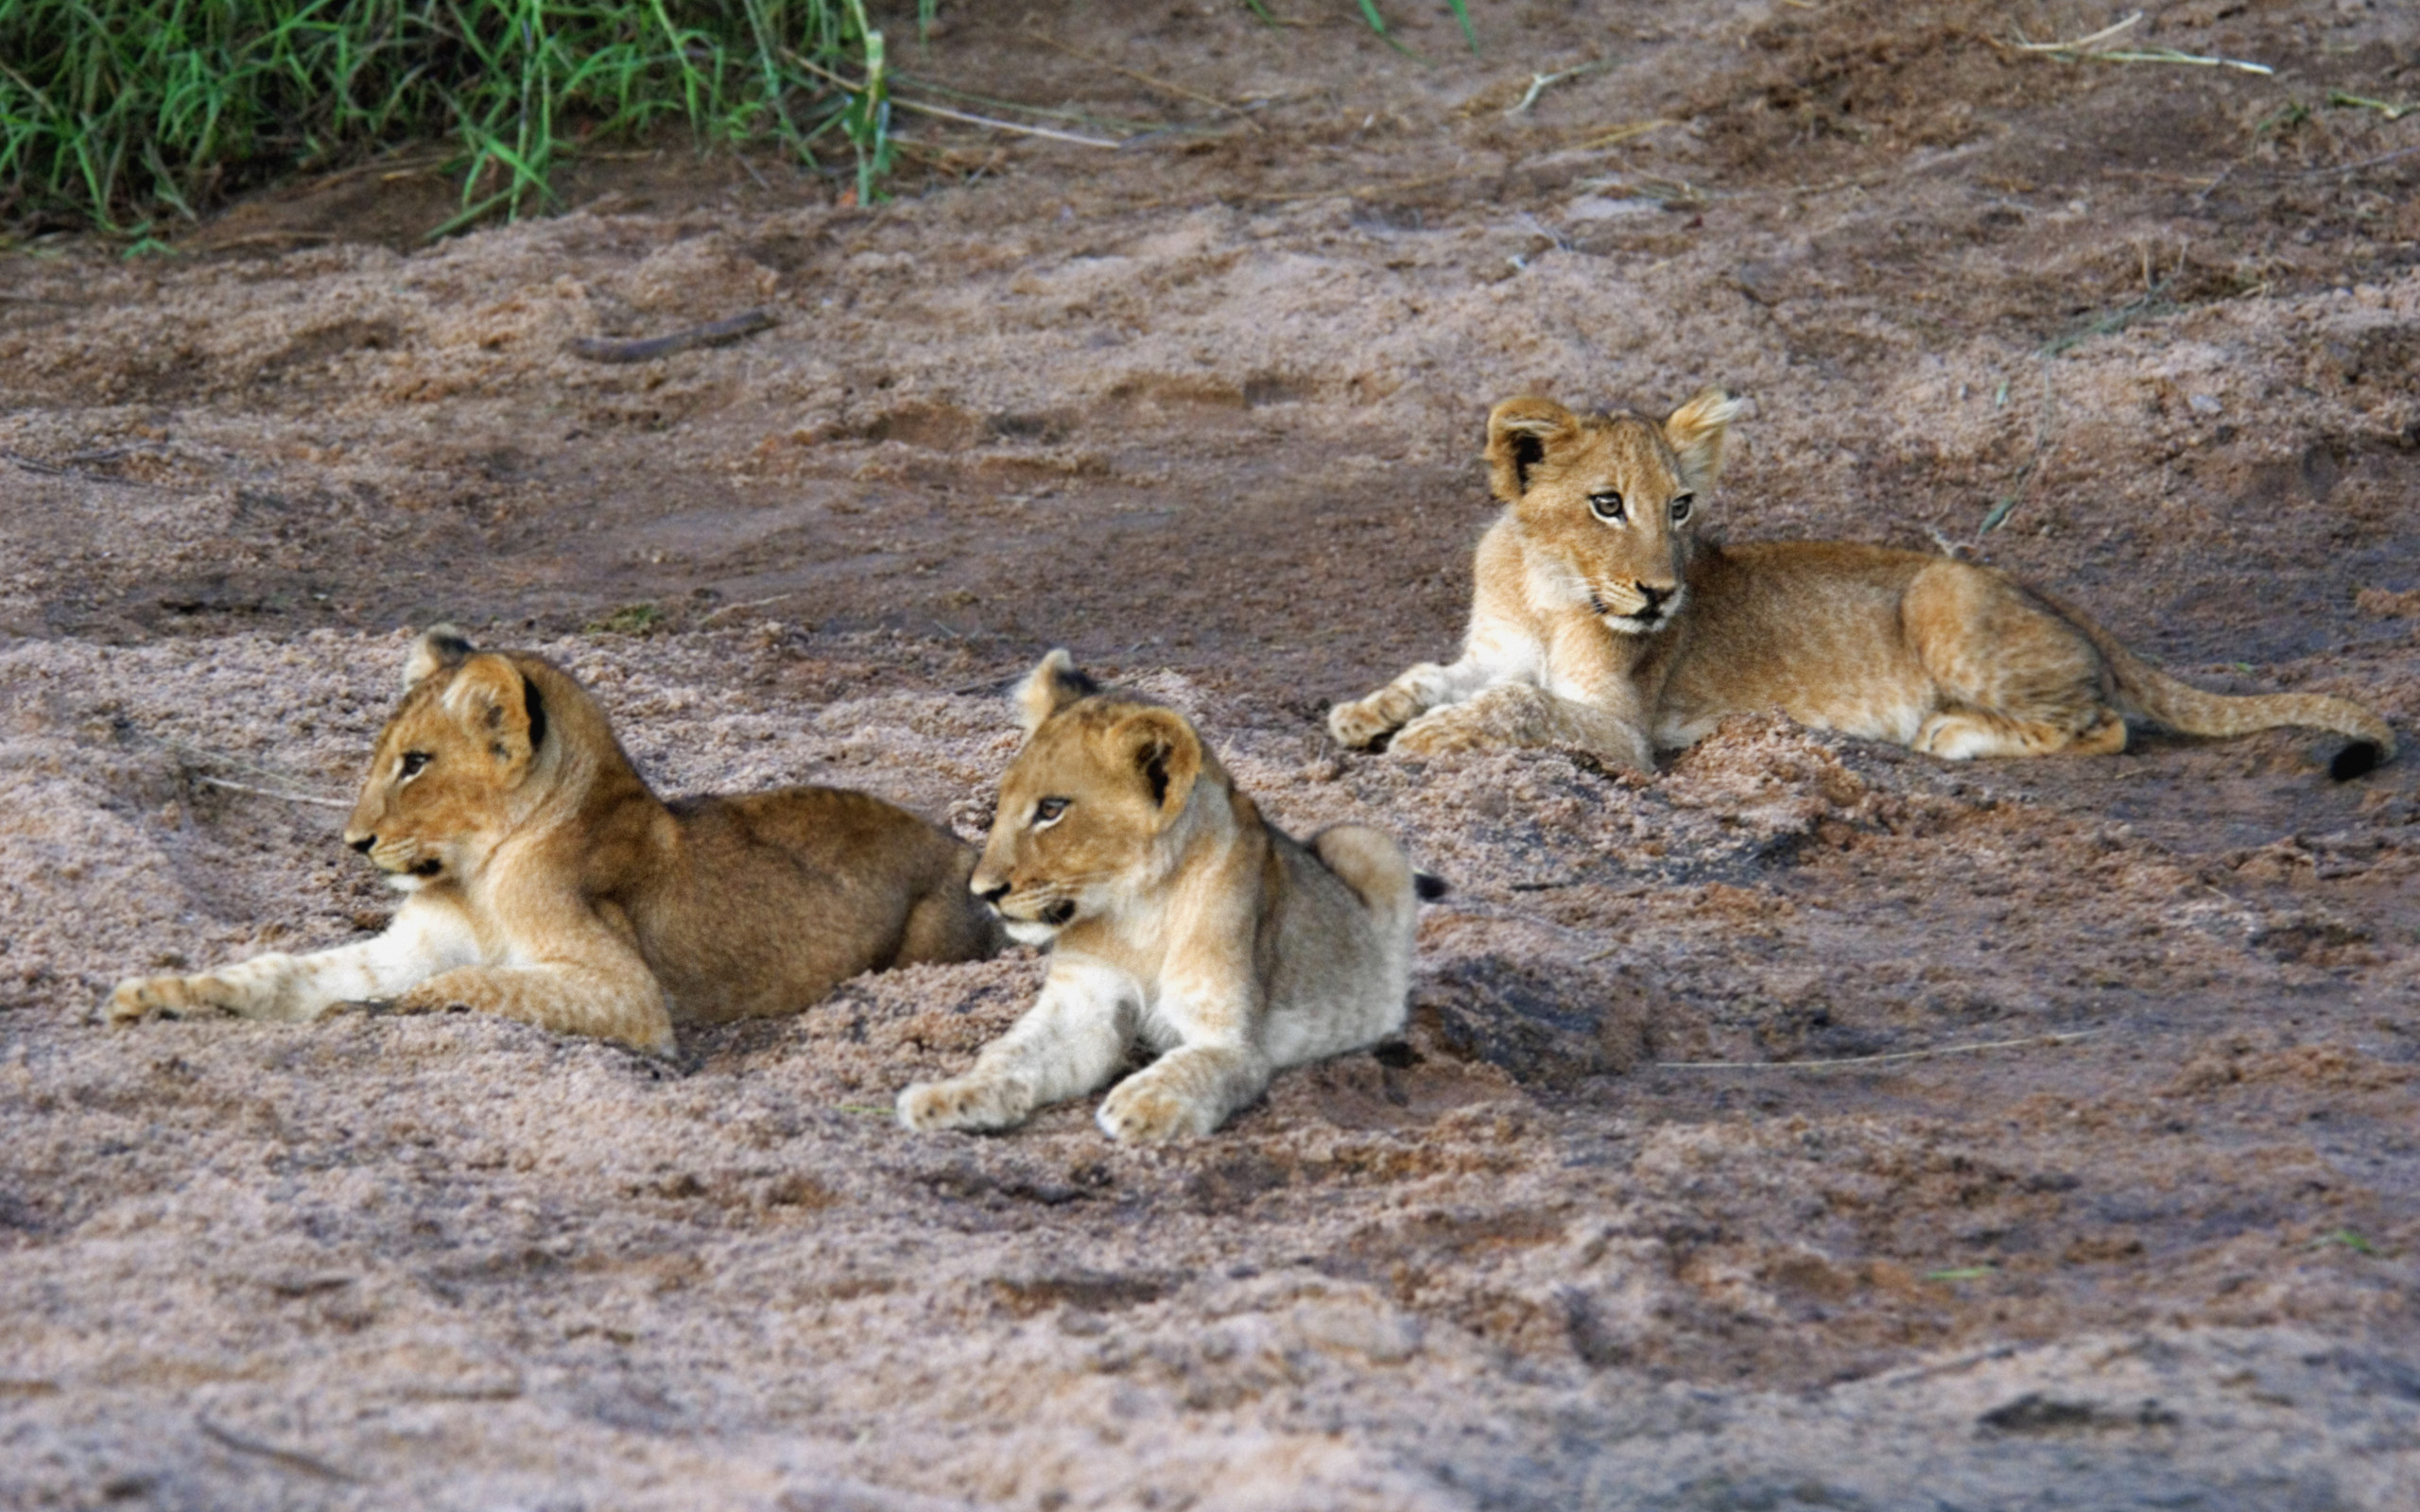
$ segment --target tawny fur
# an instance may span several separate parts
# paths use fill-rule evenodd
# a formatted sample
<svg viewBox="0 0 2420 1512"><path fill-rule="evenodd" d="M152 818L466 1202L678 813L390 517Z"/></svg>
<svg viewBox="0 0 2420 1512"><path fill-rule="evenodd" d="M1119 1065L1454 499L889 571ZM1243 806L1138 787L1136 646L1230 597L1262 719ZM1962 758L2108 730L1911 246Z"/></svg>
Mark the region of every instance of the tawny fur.
<svg viewBox="0 0 2420 1512"><path fill-rule="evenodd" d="M1715 484L1735 403L1708 388L1659 424L1634 414L1582 417L1547 399L1510 399L1491 412L1486 454L1494 494L1507 507L1478 544L1473 610L1461 659L1449 665L1419 664L1368 696L1332 709L1329 730L1346 747L1367 747L1393 734L1392 749L1416 755L1492 745L1547 745L1582 749L1614 765L1651 771L1654 750L1689 746L1731 714L1777 710L1810 727L1900 743L1946 759L2122 751L2130 715L2192 735L2231 735L2284 724L2321 728L2354 738L2336 769L2348 776L2394 754L2394 733L2377 713L2345 699L2308 694L2230 697L2195 689L2146 664L2079 611L1993 569L1923 554L1842 542L1720 544L1697 537L1698 498Z"/></svg>
<svg viewBox="0 0 2420 1512"><path fill-rule="evenodd" d="M1018 696L1028 741L1003 778L995 821L971 887L998 909L1015 938L1051 945L1050 970L1039 1002L962 1076L903 1090L897 1114L908 1128L989 1130L1015 1125L1040 1107L1084 1094L1108 1082L1138 1039L1160 1057L1115 1087L1098 1109L1098 1125L1121 1142L1203 1136L1262 1093L1273 1071L1369 1044L1403 1025L1413 942L1416 875L1393 838L1363 826L1335 826L1300 844L1267 823L1184 717L1169 709L1098 691L1056 650L1028 678Z"/></svg>
<svg viewBox="0 0 2420 1512"><path fill-rule="evenodd" d="M206 974L128 979L106 1005L111 1020L202 1013L303 1022L348 1002L380 1003L404 1012L469 1008L665 1053L674 1048L676 1024L800 1011L851 974L905 963L981 959L1000 946L998 927L965 888L976 850L916 816L865 794L818 787L663 802L637 775L596 703L570 676L532 654L480 651L441 627L420 638L407 661L406 698L380 736L345 837L409 894L386 931L372 940L303 956L270 954Z"/></svg>

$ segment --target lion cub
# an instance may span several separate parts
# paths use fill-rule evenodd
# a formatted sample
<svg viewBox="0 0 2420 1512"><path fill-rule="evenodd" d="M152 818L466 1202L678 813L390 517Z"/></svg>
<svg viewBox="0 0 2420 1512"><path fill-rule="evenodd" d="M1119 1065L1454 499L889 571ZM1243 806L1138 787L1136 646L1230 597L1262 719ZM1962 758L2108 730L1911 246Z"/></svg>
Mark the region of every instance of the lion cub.
<svg viewBox="0 0 2420 1512"><path fill-rule="evenodd" d="M1944 558L1861 544L1776 541L1727 546L1697 538L1698 497L1715 483L1735 403L1709 387L1659 424L1634 414L1581 416L1547 399L1514 398L1494 407L1486 450L1494 495L1507 507L1478 546L1474 607L1460 661L1414 666L1378 692L1331 710L1330 731L1345 747L1367 747L1394 731L1393 749L1417 755L1490 744L1570 746L1624 767L1651 771L1654 748L1689 746L1732 713L1779 710L1806 726L1896 742L1945 759L2122 751L2130 714L2193 735L2230 735L2284 724L2318 727L2353 737L2331 769L2342 779L2392 758L2395 741L2386 722L2360 705L2327 696L2222 696L2195 689L2147 665L2079 611L1995 570Z"/></svg>
<svg viewBox="0 0 2420 1512"><path fill-rule="evenodd" d="M899 1119L908 1129L998 1129L1018 1124L1037 1108L1086 1093L1108 1081L1137 1039L1162 1054L1117 1085L1098 1108L1098 1124L1118 1141L1158 1141L1206 1134L1262 1093L1274 1071L1366 1045L1404 1023L1417 896L1437 896L1443 885L1414 870L1392 837L1365 826L1335 826L1300 844L1268 824L1180 713L1101 690L1057 649L1034 669L1016 696L1028 742L1003 778L995 820L971 885L1021 941L1052 946L1049 973L1038 1003L961 1077L907 1087L896 1099Z"/></svg>
<svg viewBox="0 0 2420 1512"><path fill-rule="evenodd" d="M446 627L423 634L406 659L405 699L381 734L344 838L409 896L377 938L308 955L268 954L206 974L128 979L108 1001L110 1020L222 1011L255 1019L310 1021L341 1002L390 1000L396 1011L432 1011L458 1005L669 1053L676 1025L802 1010L849 975L900 964L982 959L999 949L998 927L966 892L974 849L906 811L862 793L810 786L746 796L658 799L630 764L595 700L567 674L533 654L479 651Z"/></svg>

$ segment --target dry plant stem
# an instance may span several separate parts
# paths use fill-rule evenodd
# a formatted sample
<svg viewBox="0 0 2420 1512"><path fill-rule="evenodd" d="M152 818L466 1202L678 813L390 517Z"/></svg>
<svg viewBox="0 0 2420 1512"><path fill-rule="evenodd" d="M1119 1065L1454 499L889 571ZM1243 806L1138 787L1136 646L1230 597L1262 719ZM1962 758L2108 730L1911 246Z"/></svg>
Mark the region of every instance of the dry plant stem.
<svg viewBox="0 0 2420 1512"><path fill-rule="evenodd" d="M2022 40L2005 44L2019 51L2039 53L2083 52L2130 29L2143 19L2143 13L2138 10L2098 32L2074 40L2037 43Z"/></svg>
<svg viewBox="0 0 2420 1512"><path fill-rule="evenodd" d="M208 786L290 802L349 811L354 806L350 801L310 795L275 791L198 773L194 781Z"/></svg>
<svg viewBox="0 0 2420 1512"><path fill-rule="evenodd" d="M1066 55L1098 67L1135 80L1160 93L1206 106L1222 113L1239 116L1253 132L1264 132L1266 129L1253 119L1239 107L1218 97L1144 74L1075 47L1039 31L1027 29L1023 34Z"/></svg>
<svg viewBox="0 0 2420 1512"><path fill-rule="evenodd" d="M1653 1062L1653 1070L1682 1070L1811 1071L1858 1067L1996 1050L2068 1043L2108 1032L2104 1028L1970 1043L1867 1057L1802 1061L1735 1061Z"/></svg>
<svg viewBox="0 0 2420 1512"><path fill-rule="evenodd" d="M2060 57L2074 60L2094 60L2115 62L2153 62L2209 67L2222 67L2263 76L2273 76L2275 70L2268 65L2213 55L2193 55L2171 48L2116 50L2100 46L2140 22L2144 13L2137 11L2100 31L2069 42L2033 43L2024 40L2021 33L2014 41L2003 43L1994 39L1994 44L2006 50Z"/></svg>
<svg viewBox="0 0 2420 1512"><path fill-rule="evenodd" d="M889 101L893 108L1005 131L1083 146L1115 149L1124 146L1120 142L1001 120L904 98L894 94ZM848 90L860 91L865 87L861 81L854 81L786 49L783 51L787 60Z"/></svg>
<svg viewBox="0 0 2420 1512"><path fill-rule="evenodd" d="M894 96L890 101L896 108L985 128L1087 146L1115 149L1123 146L1120 142L1071 133L1046 128L1021 125Z"/></svg>
<svg viewBox="0 0 2420 1512"><path fill-rule="evenodd" d="M1607 132L1573 142L1565 150L1591 150L1610 146L1646 134L1673 123L1661 119L1656 119L1633 123L1614 129Z"/></svg>
<svg viewBox="0 0 2420 1512"><path fill-rule="evenodd" d="M1521 100L1503 113L1508 117L1522 113L1531 108L1544 91L1555 84L1611 67L1611 60L1600 60L1551 74L1533 74L1530 84Z"/></svg>
<svg viewBox="0 0 2420 1512"><path fill-rule="evenodd" d="M231 1451L268 1460L285 1468L297 1470L324 1479L354 1485L363 1484L358 1477L308 1454L284 1449L235 1434L199 1415L195 1422L206 1436Z"/></svg>
<svg viewBox="0 0 2420 1512"><path fill-rule="evenodd" d="M223 753L170 738L152 735L146 731L135 730L139 738L199 762L233 768L280 784L288 789L308 786L304 779Z"/></svg>

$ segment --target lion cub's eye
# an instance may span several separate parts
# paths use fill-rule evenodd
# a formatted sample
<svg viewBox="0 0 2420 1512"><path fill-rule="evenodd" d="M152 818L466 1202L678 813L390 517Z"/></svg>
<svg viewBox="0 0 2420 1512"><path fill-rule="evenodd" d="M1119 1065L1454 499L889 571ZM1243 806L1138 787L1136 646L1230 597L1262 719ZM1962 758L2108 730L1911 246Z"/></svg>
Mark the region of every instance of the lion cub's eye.
<svg viewBox="0 0 2420 1512"><path fill-rule="evenodd" d="M1694 503L1694 497L1692 493L1684 492L1674 497L1670 505L1670 519L1676 524L1685 522L1691 514Z"/></svg>
<svg viewBox="0 0 2420 1512"><path fill-rule="evenodd" d="M1609 490L1591 493L1588 497L1589 507L1595 517L1605 523L1621 523L1626 519L1622 497L1618 491Z"/></svg>
<svg viewBox="0 0 2420 1512"><path fill-rule="evenodd" d="M1062 817L1069 805L1069 799L1055 797L1040 799L1035 808L1033 821L1037 826L1049 824Z"/></svg>
<svg viewBox="0 0 2420 1512"><path fill-rule="evenodd" d="M414 750L406 752L400 760L399 776L407 779L416 775L427 765L432 756L426 752Z"/></svg>

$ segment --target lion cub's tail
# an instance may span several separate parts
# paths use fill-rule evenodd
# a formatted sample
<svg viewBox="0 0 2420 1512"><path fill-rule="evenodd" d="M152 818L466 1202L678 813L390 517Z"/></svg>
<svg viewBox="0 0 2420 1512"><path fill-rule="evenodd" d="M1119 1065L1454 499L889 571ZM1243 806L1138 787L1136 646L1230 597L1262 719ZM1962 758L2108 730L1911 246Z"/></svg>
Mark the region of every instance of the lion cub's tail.
<svg viewBox="0 0 2420 1512"><path fill-rule="evenodd" d="M2315 728L2346 735L2352 742L2331 761L2330 775L2340 781L2356 777L2393 759L2397 747L2392 729L2383 718L2360 704L2334 696L2295 694L2228 696L2195 688L2148 664L2090 620L2063 604L2061 608L2093 642L2111 669L2124 712L2142 715L2181 733L2208 736L2231 736L2281 726Z"/></svg>
<svg viewBox="0 0 2420 1512"><path fill-rule="evenodd" d="M1311 837L1307 846L1325 868L1347 885L1374 917L1382 938L1409 941L1417 902L1439 894L1429 890L1443 885L1436 879L1414 868L1400 844L1391 834L1372 827L1345 823L1323 830Z"/></svg>

